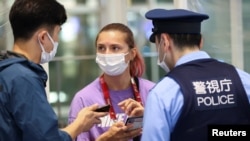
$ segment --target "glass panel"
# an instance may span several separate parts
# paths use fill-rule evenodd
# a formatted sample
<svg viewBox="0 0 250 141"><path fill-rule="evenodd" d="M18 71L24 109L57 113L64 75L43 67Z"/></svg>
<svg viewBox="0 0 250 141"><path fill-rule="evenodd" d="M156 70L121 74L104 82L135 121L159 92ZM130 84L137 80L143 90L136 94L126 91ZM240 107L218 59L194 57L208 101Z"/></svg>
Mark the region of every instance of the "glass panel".
<svg viewBox="0 0 250 141"><path fill-rule="evenodd" d="M173 3L173 0L157 0L157 2L160 2L158 3L163 2Z"/></svg>
<svg viewBox="0 0 250 141"><path fill-rule="evenodd" d="M68 116L69 106L73 97L77 91L78 91L91 82L98 76L99 76L99 69L96 63L95 62L94 56L88 56L88 58L73 58L60 61L54 61L49 63L50 71L49 70L50 78L50 91L49 100L52 106L59 117L59 122L61 127L63 127L67 124L67 120Z"/></svg>
<svg viewBox="0 0 250 141"><path fill-rule="evenodd" d="M130 3L134 5L135 4L144 4L148 1L144 0L129 0L133 3Z"/></svg>
<svg viewBox="0 0 250 141"><path fill-rule="evenodd" d="M10 7L13 2L13 0L0 0L0 50L11 49L13 44L12 45L13 41L13 37L11 27L9 21L9 11Z"/></svg>
<svg viewBox="0 0 250 141"><path fill-rule="evenodd" d="M85 4L87 0L76 0L77 3L81 4Z"/></svg>
<svg viewBox="0 0 250 141"><path fill-rule="evenodd" d="M147 36L148 36L146 32L145 32L147 29L150 23L146 22L145 21L144 15L138 11L132 11L127 13L128 25L131 29L133 32L136 43L137 46L139 50L143 56L145 60L146 68L145 75L144 77L151 80L152 79L152 75L151 72L152 66L151 57L155 57L150 54L150 53L155 50L153 49L147 45L146 45L148 41L147 40Z"/></svg>
<svg viewBox="0 0 250 141"><path fill-rule="evenodd" d="M203 22L202 28L202 32L205 39L204 41L204 45L203 49L209 53L212 57L222 60L229 63L232 63L232 56L231 47L231 36L230 9L230 1L226 0L208 0L210 1L202 0L188 0L188 8L192 10L207 13L210 17L208 20ZM246 0L242 0L242 11L243 25L242 29L243 33L243 55L242 53L244 60L244 70L248 72L250 72L250 66L248 62L250 58L249 54L250 52L250 39L248 38L250 34L250 26L249 22L250 16L249 17L250 10L249 12L250 1ZM238 27L234 27L232 28L236 28Z"/></svg>
<svg viewBox="0 0 250 141"><path fill-rule="evenodd" d="M231 63L231 45L230 38L231 40L230 21L229 1L227 0L208 0L210 1L202 0L188 0L188 8L194 11L199 11L197 12L205 13L209 15L209 19L202 22L202 32L204 39L204 43L203 50L207 51L212 57L222 60L226 62Z"/></svg>
<svg viewBox="0 0 250 141"><path fill-rule="evenodd" d="M249 39L250 35L250 13L249 9L250 5L250 1L248 0L242 0L242 6L243 12L242 10L243 16L242 14L243 20L243 32L244 54L244 70L245 70L250 73L250 67L249 63L250 57L250 37Z"/></svg>
<svg viewBox="0 0 250 141"><path fill-rule="evenodd" d="M62 101L58 101L52 100L51 104L57 113L60 117L60 125L64 127L67 123L68 112L68 108L75 93L81 89L92 81L99 76L100 71L95 61L95 48L94 44L96 35L98 31L98 16L94 13L84 13L86 14L73 15L69 15L67 22L62 26L62 30L60 34L61 39L59 45L58 52L54 60L49 63L50 85L50 97L62 95L64 95L67 97Z"/></svg>

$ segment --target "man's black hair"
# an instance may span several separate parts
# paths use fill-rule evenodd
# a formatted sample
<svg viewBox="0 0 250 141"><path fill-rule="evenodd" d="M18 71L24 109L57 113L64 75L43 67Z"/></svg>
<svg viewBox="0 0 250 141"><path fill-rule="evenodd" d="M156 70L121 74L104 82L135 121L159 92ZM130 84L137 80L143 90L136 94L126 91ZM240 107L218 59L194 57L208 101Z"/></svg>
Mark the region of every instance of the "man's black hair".
<svg viewBox="0 0 250 141"><path fill-rule="evenodd" d="M27 40L31 38L31 37L38 28L43 27L47 28L51 33L53 28L57 25L62 25L67 19L65 7L59 3L55 0L15 0L15 1L10 10L9 18L13 33L15 42L18 39Z"/></svg>

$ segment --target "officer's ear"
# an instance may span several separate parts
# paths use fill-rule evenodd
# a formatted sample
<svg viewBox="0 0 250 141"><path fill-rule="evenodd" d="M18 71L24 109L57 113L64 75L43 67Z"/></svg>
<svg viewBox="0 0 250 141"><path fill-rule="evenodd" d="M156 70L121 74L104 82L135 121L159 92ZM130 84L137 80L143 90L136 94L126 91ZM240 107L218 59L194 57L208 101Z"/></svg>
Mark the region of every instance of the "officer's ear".
<svg viewBox="0 0 250 141"><path fill-rule="evenodd" d="M203 42L203 37L201 37L200 44L199 45L199 49L202 49L204 41Z"/></svg>
<svg viewBox="0 0 250 141"><path fill-rule="evenodd" d="M160 37L160 39L162 43L163 46L169 47L170 42L169 37L167 34L163 33L162 33Z"/></svg>

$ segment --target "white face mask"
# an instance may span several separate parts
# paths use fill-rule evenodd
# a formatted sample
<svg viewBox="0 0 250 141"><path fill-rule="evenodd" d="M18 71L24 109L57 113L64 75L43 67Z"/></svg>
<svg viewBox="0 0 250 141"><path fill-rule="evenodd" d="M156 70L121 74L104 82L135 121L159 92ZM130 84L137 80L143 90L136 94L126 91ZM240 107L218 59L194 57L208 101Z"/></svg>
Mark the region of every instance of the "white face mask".
<svg viewBox="0 0 250 141"><path fill-rule="evenodd" d="M103 71L107 74L111 76L116 76L122 74L128 66L128 63L125 62L125 55L129 54L128 53L114 54L103 54L97 53L96 60L96 62L102 70Z"/></svg>
<svg viewBox="0 0 250 141"><path fill-rule="evenodd" d="M45 51L44 47L41 43L39 39L38 39L40 46L42 50L41 58L40 62L41 64L46 63L50 61L54 58L57 51L58 46L58 42L55 42L49 34L47 33L48 36L53 45L53 50L49 53Z"/></svg>
<svg viewBox="0 0 250 141"><path fill-rule="evenodd" d="M160 54L160 50L159 52L160 49L159 49L161 46L161 42L160 40L160 45L158 49L158 58L157 63L161 68L165 70L165 71L167 74L170 70L168 66L166 64L164 60L165 60L166 54L165 52L164 55L162 62L161 60L161 63L159 58Z"/></svg>

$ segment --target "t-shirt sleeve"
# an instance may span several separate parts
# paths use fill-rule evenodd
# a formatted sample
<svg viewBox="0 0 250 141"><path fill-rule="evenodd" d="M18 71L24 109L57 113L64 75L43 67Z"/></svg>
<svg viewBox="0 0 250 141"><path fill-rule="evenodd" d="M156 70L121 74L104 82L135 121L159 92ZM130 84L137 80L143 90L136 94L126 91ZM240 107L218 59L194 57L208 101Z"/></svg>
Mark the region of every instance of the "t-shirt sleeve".
<svg viewBox="0 0 250 141"><path fill-rule="evenodd" d="M82 98L83 97L80 97L79 93L81 92L78 92L74 97L71 103L69 113L68 120L68 124L71 124L76 118L78 114L82 108L86 107L86 104L85 106ZM82 132L82 133L78 135L76 140L79 141L90 141L89 132Z"/></svg>

